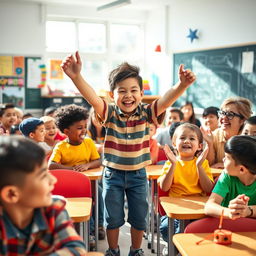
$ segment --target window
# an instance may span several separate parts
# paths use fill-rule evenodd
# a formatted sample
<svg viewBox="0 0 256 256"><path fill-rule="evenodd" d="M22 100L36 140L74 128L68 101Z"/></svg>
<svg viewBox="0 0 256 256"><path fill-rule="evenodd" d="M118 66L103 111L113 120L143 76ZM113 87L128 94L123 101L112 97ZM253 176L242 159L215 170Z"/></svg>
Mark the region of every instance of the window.
<svg viewBox="0 0 256 256"><path fill-rule="evenodd" d="M47 21L46 28L46 46L47 52L46 57L49 63L48 77L47 82L51 91L68 95L75 95L79 93L76 88L68 77L64 75L54 79L49 74L52 74L51 65L52 60L59 61L63 59L69 54L79 50L83 63L82 70L82 74L86 80L98 93L103 90L108 90L108 75L110 71L118 65L125 61L135 64L141 67L144 62L143 57L144 50L143 47L143 29L141 25L133 24L117 24L106 22L97 23L80 21Z"/></svg>

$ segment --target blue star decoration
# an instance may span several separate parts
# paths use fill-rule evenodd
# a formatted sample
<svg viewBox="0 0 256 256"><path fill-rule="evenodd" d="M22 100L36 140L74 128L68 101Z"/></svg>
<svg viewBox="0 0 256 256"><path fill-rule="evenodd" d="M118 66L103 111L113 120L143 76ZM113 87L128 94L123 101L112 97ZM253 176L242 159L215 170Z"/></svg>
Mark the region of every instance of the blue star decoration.
<svg viewBox="0 0 256 256"><path fill-rule="evenodd" d="M193 29L189 29L189 35L186 37L190 38L190 42L192 43L194 39L198 39L199 38L196 34L198 31L198 29L192 30Z"/></svg>

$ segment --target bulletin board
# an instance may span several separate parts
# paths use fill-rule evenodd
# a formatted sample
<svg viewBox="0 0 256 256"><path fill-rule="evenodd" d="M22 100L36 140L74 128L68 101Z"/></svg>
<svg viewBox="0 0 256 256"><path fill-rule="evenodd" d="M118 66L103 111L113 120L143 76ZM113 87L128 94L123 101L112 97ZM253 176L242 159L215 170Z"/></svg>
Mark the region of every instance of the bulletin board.
<svg viewBox="0 0 256 256"><path fill-rule="evenodd" d="M46 82L46 71L45 66L42 62L41 57L14 56L0 56L0 103L12 103L16 106L23 109L38 109L42 108L41 90L40 88L44 86Z"/></svg>

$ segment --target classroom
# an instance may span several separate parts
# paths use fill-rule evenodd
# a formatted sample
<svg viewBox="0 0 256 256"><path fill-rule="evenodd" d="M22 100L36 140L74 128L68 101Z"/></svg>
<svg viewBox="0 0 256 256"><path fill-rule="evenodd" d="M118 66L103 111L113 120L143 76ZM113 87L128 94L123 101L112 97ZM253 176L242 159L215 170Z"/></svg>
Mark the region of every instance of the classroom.
<svg viewBox="0 0 256 256"><path fill-rule="evenodd" d="M139 67L144 91L142 103L153 103L167 92L175 84L179 82L179 66L184 63L184 69L192 70L197 79L172 105L178 109L187 102L192 102L196 119L203 123L204 109L211 106L219 108L227 98L239 96L248 99L251 103L249 117L256 114L256 35L255 31L256 21L255 15L256 1L250 0L120 0L0 0L0 104L12 103L17 107L36 118L41 118L48 107L57 108L71 104L91 108L90 104L80 92L79 88L61 68L61 64L69 54L74 54L78 49L82 62L82 75L100 98L110 102L108 74L119 65L125 62ZM163 145L158 154L158 159L152 167L146 168L148 181L150 185L148 193L149 206L148 215L149 227L143 238L142 247L144 254L133 255L175 255L179 252L182 256L205 255L199 254L188 241L184 242L182 237L177 237L172 241L164 242L159 231L160 220L155 212L160 202L166 213L169 207L180 203L182 208L184 202L170 202L164 193L162 200L159 200L157 179L166 159ZM90 168L93 197L97 198L101 186L102 166L97 163ZM121 229L119 245L122 255L128 255L130 247L130 225L126 225ZM78 225L87 246L89 246L90 235L88 229L90 220L88 216ZM93 255L103 255L108 248L107 238L101 240L96 236L96 249ZM187 218L171 211L167 219L169 236L174 234L173 220ZM192 199L191 205L199 203L200 209L192 214L197 219L205 217L203 209L206 201ZM217 177L224 166L208 157L213 176ZM256 247L248 241L247 246L239 248L246 253L238 255L255 255ZM79 208L82 203L72 199L68 203L69 211L73 213L72 203ZM251 240L247 237L242 239L243 234L239 231L233 238L237 244L241 239ZM203 239L201 235L184 238L193 241ZM101 210L97 202L94 211L97 217ZM242 113L231 110L234 116L247 116ZM256 239L256 229L250 232L250 238ZM218 114L227 117L227 109ZM95 230L102 224L95 221ZM161 163L157 168L156 162ZM227 255L231 255L227 249ZM211 251L212 247L206 249Z"/></svg>

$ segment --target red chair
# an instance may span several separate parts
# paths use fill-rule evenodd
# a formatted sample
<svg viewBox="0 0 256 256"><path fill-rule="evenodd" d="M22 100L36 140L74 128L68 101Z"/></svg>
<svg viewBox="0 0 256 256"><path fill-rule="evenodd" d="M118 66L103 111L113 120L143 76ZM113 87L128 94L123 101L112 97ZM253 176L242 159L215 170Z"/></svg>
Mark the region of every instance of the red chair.
<svg viewBox="0 0 256 256"><path fill-rule="evenodd" d="M77 172L70 170L61 169L58 169L54 170L50 170L51 174L57 178L57 182L56 183L53 192L52 190L53 195L59 195L63 196L67 198L78 197L92 197L91 188L91 183L89 178L85 175L79 172ZM83 234L85 241L87 249L89 250L89 233L90 235L89 228L89 220L88 222L87 220L86 225L84 221L82 227L83 231L80 230L80 234Z"/></svg>
<svg viewBox="0 0 256 256"><path fill-rule="evenodd" d="M168 160L167 159L167 158L163 149L164 148L159 148L158 157L157 162L164 161Z"/></svg>
<svg viewBox="0 0 256 256"><path fill-rule="evenodd" d="M218 229L220 218L208 217L198 220L197 220L187 225L184 231L184 233L212 233L215 231L214 230ZM256 219L248 218L241 218L234 220L228 219L224 219L222 224L222 228L234 232L255 232L256 230Z"/></svg>
<svg viewBox="0 0 256 256"><path fill-rule="evenodd" d="M163 191L160 187L158 184L158 211L161 216L167 215L166 214L161 204L160 203L159 197L160 199L160 197L164 197L169 196L169 191Z"/></svg>
<svg viewBox="0 0 256 256"><path fill-rule="evenodd" d="M55 195L61 195L68 198L69 197L92 197L91 190L91 183L89 178L85 175L81 173L70 170L61 169L57 169L55 170L50 170L51 174L55 176L57 179L54 189L52 193Z"/></svg>

